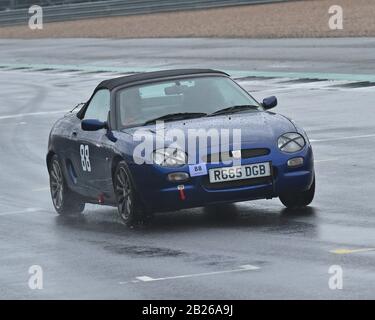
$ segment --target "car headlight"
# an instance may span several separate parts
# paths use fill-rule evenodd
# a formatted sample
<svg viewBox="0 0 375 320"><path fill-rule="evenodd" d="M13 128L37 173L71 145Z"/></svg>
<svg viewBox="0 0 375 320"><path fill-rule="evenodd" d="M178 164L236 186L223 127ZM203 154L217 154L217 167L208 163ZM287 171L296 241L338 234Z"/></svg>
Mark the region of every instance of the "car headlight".
<svg viewBox="0 0 375 320"><path fill-rule="evenodd" d="M165 167L177 167L185 165L187 161L187 157L186 153L181 150L174 148L166 148L162 149L154 150L153 155L153 160L155 164Z"/></svg>
<svg viewBox="0 0 375 320"><path fill-rule="evenodd" d="M278 147L281 151L289 153L297 152L303 149L306 143L305 140L302 135L298 133L293 132L291 133L286 133L279 137L278 142Z"/></svg>

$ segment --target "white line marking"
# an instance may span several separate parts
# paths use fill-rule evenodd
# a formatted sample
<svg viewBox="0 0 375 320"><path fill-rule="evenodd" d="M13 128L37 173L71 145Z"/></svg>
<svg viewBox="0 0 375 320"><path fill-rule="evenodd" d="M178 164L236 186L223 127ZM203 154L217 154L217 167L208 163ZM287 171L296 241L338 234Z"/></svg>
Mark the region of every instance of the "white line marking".
<svg viewBox="0 0 375 320"><path fill-rule="evenodd" d="M367 135L362 135L346 137L333 138L323 139L313 139L309 141L311 142L324 142L333 141L348 140L355 139L366 138L370 138L375 137L375 134L371 134Z"/></svg>
<svg viewBox="0 0 375 320"><path fill-rule="evenodd" d="M347 249L343 248L345 249L338 249L329 251L332 253L339 254L344 254L359 253L366 252L375 251L375 248L370 248L352 249Z"/></svg>
<svg viewBox="0 0 375 320"><path fill-rule="evenodd" d="M211 272L192 274L183 275L166 277L157 278L153 278L148 276L140 276L136 277L137 280L130 281L133 283L141 281L142 282L148 282L159 281L176 279L187 278L205 276L215 275L220 274L231 273L248 271L257 270L261 268L251 265L243 265L236 269L228 270ZM120 284L124 284L129 282L120 282Z"/></svg>
<svg viewBox="0 0 375 320"><path fill-rule="evenodd" d="M140 277L136 277L136 279L144 282L153 281L155 281L159 279L163 279L161 278L154 278L156 279L146 276L138 276Z"/></svg>
<svg viewBox="0 0 375 320"><path fill-rule="evenodd" d="M314 160L314 163L326 162L331 161L336 161L340 159L336 158L332 158L330 159L326 159Z"/></svg>
<svg viewBox="0 0 375 320"><path fill-rule="evenodd" d="M41 211L43 209L37 208L25 208L27 209L16 211L12 211L0 213L0 216L4 216L8 215L19 214L29 213Z"/></svg>
<svg viewBox="0 0 375 320"><path fill-rule="evenodd" d="M27 113L23 113L11 115L0 116L0 120L6 119L21 118L19 117L30 116L36 116L53 114L66 113L70 111L68 110L59 110L57 111L49 111L41 112Z"/></svg>

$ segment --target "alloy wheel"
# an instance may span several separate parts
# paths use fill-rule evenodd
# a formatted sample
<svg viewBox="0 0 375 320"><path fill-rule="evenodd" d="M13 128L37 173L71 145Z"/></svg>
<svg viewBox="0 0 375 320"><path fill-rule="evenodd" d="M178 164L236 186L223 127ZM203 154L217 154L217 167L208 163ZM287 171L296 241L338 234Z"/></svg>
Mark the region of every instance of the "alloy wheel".
<svg viewBox="0 0 375 320"><path fill-rule="evenodd" d="M52 199L54 204L58 209L61 208L63 200L63 179L60 165L57 160L53 160L52 167L50 173L50 184Z"/></svg>
<svg viewBox="0 0 375 320"><path fill-rule="evenodd" d="M131 188L129 178L124 168L120 167L117 173L116 180L116 193L118 201L119 211L123 219L126 220L128 219L130 214L131 214L132 205Z"/></svg>

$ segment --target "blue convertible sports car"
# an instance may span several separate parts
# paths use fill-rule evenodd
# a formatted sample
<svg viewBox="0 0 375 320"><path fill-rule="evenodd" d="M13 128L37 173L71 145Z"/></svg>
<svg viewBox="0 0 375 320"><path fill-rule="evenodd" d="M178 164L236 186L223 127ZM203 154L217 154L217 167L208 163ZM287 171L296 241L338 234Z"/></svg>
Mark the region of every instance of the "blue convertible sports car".
<svg viewBox="0 0 375 320"><path fill-rule="evenodd" d="M82 105L78 112L72 111L56 122L51 131L48 145L47 164L50 177L50 188L54 207L59 214L81 213L87 203L117 206L120 217L125 224L129 225L142 220L156 211L170 210L258 199L270 199L278 196L285 207L301 207L309 205L313 199L315 190L314 160L311 145L305 132L292 121L284 116L268 111L277 105L276 97L269 97L259 103L224 72L206 69L180 69L136 74L103 81L95 89L90 99ZM185 145L190 131L205 132L212 129L229 131L229 139L224 151L217 148L212 137L206 141L207 148L190 158L194 150ZM165 146L159 142L162 138L157 127L164 131L177 130L185 137L177 143ZM234 130L240 133L240 144L234 142ZM139 153L140 144L150 146ZM145 136L139 140L140 132ZM147 137L152 140L145 144Z"/></svg>

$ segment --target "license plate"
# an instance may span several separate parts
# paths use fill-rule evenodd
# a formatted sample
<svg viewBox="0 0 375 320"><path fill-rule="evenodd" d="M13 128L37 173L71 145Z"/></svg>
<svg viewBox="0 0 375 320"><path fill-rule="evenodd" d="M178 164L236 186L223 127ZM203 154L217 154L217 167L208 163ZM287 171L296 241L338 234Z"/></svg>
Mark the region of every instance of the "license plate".
<svg viewBox="0 0 375 320"><path fill-rule="evenodd" d="M259 163L248 165L228 167L211 169L209 171L209 177L210 183L216 183L221 182L238 180L256 178L262 177L266 177L271 175L271 169L270 162L262 162L264 163Z"/></svg>

